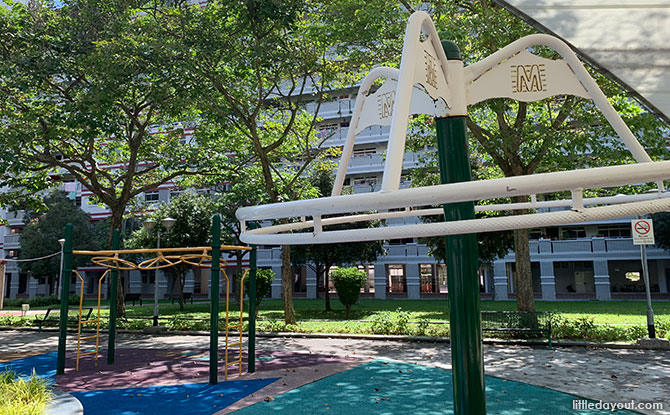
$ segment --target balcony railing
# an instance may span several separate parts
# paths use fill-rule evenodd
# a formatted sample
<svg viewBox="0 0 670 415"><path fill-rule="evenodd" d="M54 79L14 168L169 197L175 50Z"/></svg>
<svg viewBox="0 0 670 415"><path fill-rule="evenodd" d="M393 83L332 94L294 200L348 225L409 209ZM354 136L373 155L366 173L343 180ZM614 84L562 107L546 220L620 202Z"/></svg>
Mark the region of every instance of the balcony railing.
<svg viewBox="0 0 670 415"><path fill-rule="evenodd" d="M10 226L20 226L24 225L25 212L21 211L9 211L5 214L5 218Z"/></svg>
<svg viewBox="0 0 670 415"><path fill-rule="evenodd" d="M20 236L19 234L16 234L12 235L8 235L4 237L4 248L5 250L12 249L16 249L20 248Z"/></svg>

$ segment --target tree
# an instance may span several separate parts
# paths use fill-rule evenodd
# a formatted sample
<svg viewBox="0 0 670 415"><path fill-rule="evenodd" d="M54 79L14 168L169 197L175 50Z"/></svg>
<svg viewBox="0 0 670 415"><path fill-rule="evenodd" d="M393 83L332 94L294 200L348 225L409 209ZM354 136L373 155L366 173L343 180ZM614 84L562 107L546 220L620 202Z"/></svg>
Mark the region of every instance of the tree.
<svg viewBox="0 0 670 415"><path fill-rule="evenodd" d="M353 268L339 268L333 271L332 278L341 303L346 307L346 318L349 319L351 305L355 304L357 302L360 295L360 291L367 279L367 275L365 272L352 267Z"/></svg>
<svg viewBox="0 0 670 415"><path fill-rule="evenodd" d="M662 248L667 251L670 251L670 212L662 212L660 213L652 214L651 219L653 220L654 236L655 243L658 247Z"/></svg>
<svg viewBox="0 0 670 415"><path fill-rule="evenodd" d="M174 58L192 78L194 85L205 86L207 91L197 99L204 115L203 131L211 131L225 143L222 147L235 150L236 156L244 165L255 165L270 203L313 197L315 193L305 179L311 164L328 154L323 145L327 137L316 137L314 126L318 121L317 113L330 88L338 84L340 74L344 73L347 83L354 69L360 70L361 57L368 63L376 51L388 49L388 42L369 38L364 42L368 49L349 47L359 33L373 31L384 34L400 27L383 18L396 15L394 9L390 14L386 7L393 2L377 1L366 4L366 13L352 14L355 4L352 0L329 2L313 2L308 0L270 1L257 0L236 2L215 0L208 3L207 7L190 7L183 1L172 7L158 7L151 13L161 30L156 36L172 48ZM290 250L286 245L282 250L282 291L286 324L295 324L295 317L292 302L292 280ZM312 114L304 109L308 100L314 104ZM379 11L378 15L367 14L374 10Z"/></svg>
<svg viewBox="0 0 670 415"><path fill-rule="evenodd" d="M64 192L54 191L45 198L46 210L40 212L28 211L26 215L26 225L21 234L21 249L19 253L19 259L25 259L42 257L59 251L61 247L58 241L63 237L63 231L67 223L73 223L73 248L81 250L96 250L101 248L106 239L104 229L101 233L100 227L92 224L90 216L73 203ZM47 277L50 295L58 286L60 273L60 256L54 256L43 260L20 263L21 272L30 272L33 277ZM73 269L86 265L89 258L76 254L73 258Z"/></svg>
<svg viewBox="0 0 670 415"><path fill-rule="evenodd" d="M190 191L182 193L168 204L161 204L149 217L158 223L151 232L141 229L134 232L126 242L126 246L133 249L142 248L149 249L157 247L157 231L161 230L161 247L168 248L209 246L211 239L211 218L216 212L216 206L213 200L207 195L200 195ZM175 280L179 285L179 299L180 311L184 309L183 291L187 273L191 268L190 264L180 263L173 268ZM161 220L169 217L175 219L175 223L169 232L161 226Z"/></svg>
<svg viewBox="0 0 670 415"><path fill-rule="evenodd" d="M275 278L274 272L270 269L258 269L256 275L256 301L255 316L257 317L259 312L259 308L262 300L264 298L270 293L272 284ZM249 290L249 284L250 279L246 278L244 281L244 288L248 296Z"/></svg>
<svg viewBox="0 0 670 415"><path fill-rule="evenodd" d="M330 303L329 286L329 272L333 265L350 265L360 263L370 263L375 262L377 258L385 253L382 241L371 241L367 242L357 242L333 244L318 244L294 246L292 250L293 261L297 264L305 264L315 270L317 281L317 293L321 282L323 281L325 301L325 311L332 311ZM330 170L319 170L311 177L312 184L319 189L321 196L329 196L332 190L334 178ZM327 226L328 230L358 229L379 226L378 221L364 221L348 224Z"/></svg>
<svg viewBox="0 0 670 415"><path fill-rule="evenodd" d="M262 183L258 174L244 174L249 172L250 168L246 168L230 176L231 186L226 190L220 190L215 186L217 190L216 199L221 216L222 234L222 243L229 245L245 245L240 239L241 230L240 224L235 215L238 208L245 206L262 204L267 200L267 196L264 192ZM236 262L236 276L241 276L243 267L243 257L249 253L245 251L239 250L227 253L229 257L234 257ZM243 300L240 296L239 301Z"/></svg>
<svg viewBox="0 0 670 415"><path fill-rule="evenodd" d="M549 171L566 170L588 166L612 164L632 161L631 155L618 140L611 138L617 135L590 101L571 96L556 96L537 102L527 103L506 99L492 99L478 104L470 108L467 122L470 134L471 151L480 165L488 170L487 177L516 176ZM521 37L536 31L502 8L489 2L469 2L442 2L430 8L436 27L448 30L449 38L460 46L462 59L467 64L476 62ZM644 111L616 85L602 76L591 72L601 88L652 157L658 157L666 151L663 138L664 125L651 114ZM517 309L524 311L534 311L534 306L530 262L528 229L513 231L516 263ZM536 51L546 57L554 57L556 53L539 47ZM513 197L512 202L527 202L527 197ZM523 214L528 212L519 211L515 214Z"/></svg>
<svg viewBox="0 0 670 415"><path fill-rule="evenodd" d="M195 119L190 92L173 63L172 58L159 40L146 36L148 17L139 10L142 1L112 2L97 0L73 0L64 2L60 8L49 7L49 3L33 2L28 6L19 3L10 8L0 8L0 36L3 40L0 50L0 116L4 121L0 133L0 147L4 171L0 184L30 192L56 184L60 180L76 180L92 193L96 202L106 205L111 211L109 242L111 246L111 230L119 228L127 205L138 195L164 183L200 173L215 165L221 171L227 158L217 158L215 146L208 147L204 141L190 142L183 140L183 124ZM124 314L123 291L121 285L118 300L119 316ZM208 152L207 157L202 156L204 149Z"/></svg>

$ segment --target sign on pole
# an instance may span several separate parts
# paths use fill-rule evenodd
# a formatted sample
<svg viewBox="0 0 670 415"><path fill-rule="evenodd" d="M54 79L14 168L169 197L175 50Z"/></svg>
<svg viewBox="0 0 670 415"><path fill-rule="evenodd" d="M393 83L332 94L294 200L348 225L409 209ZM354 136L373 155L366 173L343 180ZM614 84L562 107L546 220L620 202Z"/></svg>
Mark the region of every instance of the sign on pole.
<svg viewBox="0 0 670 415"><path fill-rule="evenodd" d="M632 225L633 245L642 245L653 244L656 242L654 240L653 223L651 219L636 219L631 221Z"/></svg>

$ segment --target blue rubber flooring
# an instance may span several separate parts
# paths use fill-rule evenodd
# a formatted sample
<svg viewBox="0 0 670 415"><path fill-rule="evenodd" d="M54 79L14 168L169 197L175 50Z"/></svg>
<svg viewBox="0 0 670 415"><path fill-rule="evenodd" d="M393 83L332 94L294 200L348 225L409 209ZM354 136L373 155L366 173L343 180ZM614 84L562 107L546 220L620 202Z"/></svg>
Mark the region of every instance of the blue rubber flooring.
<svg viewBox="0 0 670 415"><path fill-rule="evenodd" d="M71 393L83 404L85 414L108 415L152 415L185 414L210 415L221 410L235 402L277 380L277 378L270 379L230 381L222 382L216 385L210 385L206 383L184 384L165 386L102 390Z"/></svg>
<svg viewBox="0 0 670 415"><path fill-rule="evenodd" d="M57 355L57 351L48 353L32 356L11 361L0 363L0 372L4 372L6 370L11 370L17 373L18 377L29 377L34 369L37 375L38 376L46 379L49 384L53 384L56 375Z"/></svg>
<svg viewBox="0 0 670 415"><path fill-rule="evenodd" d="M323 414L352 415L356 414L395 415L419 414L426 415L446 415L454 413L453 400L452 374L449 370L382 360L375 360L277 396L273 401L259 403L235 412L236 415L259 415L276 414L309 415ZM608 411L573 410L573 401L581 398L549 389L487 376L486 383L487 411L488 415L517 415L612 414ZM633 414L628 411L617 411L618 414Z"/></svg>

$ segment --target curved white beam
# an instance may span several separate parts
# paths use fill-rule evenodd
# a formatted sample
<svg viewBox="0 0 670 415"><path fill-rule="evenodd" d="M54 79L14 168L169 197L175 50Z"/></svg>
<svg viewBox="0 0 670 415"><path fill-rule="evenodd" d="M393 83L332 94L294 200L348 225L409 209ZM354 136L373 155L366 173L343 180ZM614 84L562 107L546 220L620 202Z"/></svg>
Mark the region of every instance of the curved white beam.
<svg viewBox="0 0 670 415"><path fill-rule="evenodd" d="M413 237L422 237L465 234L554 226L565 224L584 222L665 211L670 209L670 199L664 199L584 209L579 211L566 211L534 214L514 216L503 216L481 219L385 227L330 231L326 231L316 234L310 233L264 234L257 234L250 231L242 234L240 238L243 242L253 244L286 245L336 243L343 243L355 241L365 241L399 239Z"/></svg>
<svg viewBox="0 0 670 415"><path fill-rule="evenodd" d="M660 181L670 177L670 160L661 162L643 163L521 176L509 177L481 181L454 183L425 187L402 189L392 192L377 192L286 202L276 204L246 207L237 210L236 215L239 220L245 221L334 214L367 211L374 211L413 206L432 206L448 203L483 200L496 198L548 193L585 188L598 188Z"/></svg>

